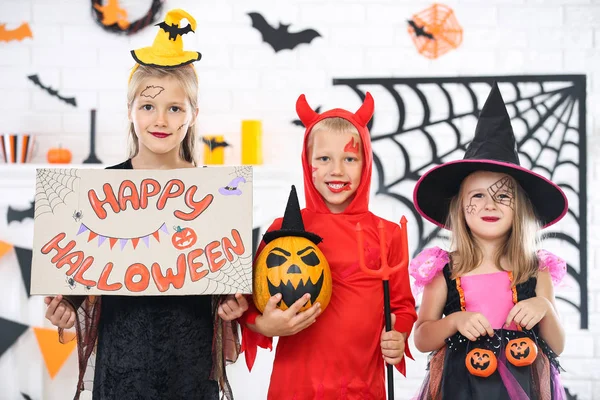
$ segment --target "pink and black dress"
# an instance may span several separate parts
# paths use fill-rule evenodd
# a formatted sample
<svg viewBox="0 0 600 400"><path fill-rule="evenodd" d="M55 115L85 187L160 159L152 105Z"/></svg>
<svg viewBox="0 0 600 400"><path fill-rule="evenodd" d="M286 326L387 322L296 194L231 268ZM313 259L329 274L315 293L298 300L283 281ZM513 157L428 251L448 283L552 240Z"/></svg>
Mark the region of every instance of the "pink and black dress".
<svg viewBox="0 0 600 400"><path fill-rule="evenodd" d="M495 337L483 336L472 342L458 332L447 339L444 347L432 353L428 366L428 374L416 399L421 400L471 399L500 400L562 400L566 398L559 376L560 367L556 355L539 335L537 326L529 331L520 331L513 322L507 329L503 329L505 320L515 303L535 296L537 279L533 277L521 284L512 285L512 275L510 271L464 276L455 279L451 278L451 260L447 252L437 247L423 250L410 264L409 273L415 280L415 289L418 293L439 274L443 274L447 287L447 297L443 313L445 317L455 312L467 311L482 313L489 321L495 333ZM561 281L566 273L566 262L546 250L539 250L539 270L549 272L555 285ZM514 365L515 360L523 356L533 361L530 365ZM487 377L474 375L470 369L476 373L487 372ZM507 359L507 349L513 352L511 358ZM537 358L533 355L537 349Z"/></svg>

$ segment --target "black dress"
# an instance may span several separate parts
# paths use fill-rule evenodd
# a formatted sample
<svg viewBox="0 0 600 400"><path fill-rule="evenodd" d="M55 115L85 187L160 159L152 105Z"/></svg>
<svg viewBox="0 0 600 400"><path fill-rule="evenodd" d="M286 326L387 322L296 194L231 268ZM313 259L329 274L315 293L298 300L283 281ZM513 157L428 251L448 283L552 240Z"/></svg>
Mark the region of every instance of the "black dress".
<svg viewBox="0 0 600 400"><path fill-rule="evenodd" d="M559 377L560 365L556 355L539 335L537 325L532 331L515 331L504 329L496 329L494 337L483 336L472 342L458 332L446 340L446 345L438 351L431 354L426 379L416 400L514 400L564 400L564 392ZM506 361L504 354L509 340L529 338L537 344L540 352L532 365L517 367ZM497 359L498 369L491 375L485 378L475 376L469 373L465 365L469 360L469 350L480 349L487 353L491 351ZM446 264L443 270L448 292L443 314L446 316L462 310L459 280L451 278L450 264ZM536 278L532 277L527 281L515 286L517 302L536 296ZM518 392L509 390L517 388Z"/></svg>
<svg viewBox="0 0 600 400"><path fill-rule="evenodd" d="M219 391L217 382L209 378L213 364L212 353L213 327L212 296L102 296L101 301L93 390L93 400L219 400ZM111 169L132 169L131 160L108 168Z"/></svg>

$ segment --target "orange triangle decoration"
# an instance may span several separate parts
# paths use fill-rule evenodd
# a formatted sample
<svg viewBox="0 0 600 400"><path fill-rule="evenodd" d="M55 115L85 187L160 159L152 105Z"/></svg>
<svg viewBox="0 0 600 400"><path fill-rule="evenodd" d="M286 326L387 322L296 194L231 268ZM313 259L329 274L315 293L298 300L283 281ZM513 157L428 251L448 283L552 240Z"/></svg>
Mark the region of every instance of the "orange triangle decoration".
<svg viewBox="0 0 600 400"><path fill-rule="evenodd" d="M158 230L156 231L152 234L155 239L159 242L160 242L159 237L159 235L160 231Z"/></svg>
<svg viewBox="0 0 600 400"><path fill-rule="evenodd" d="M33 327L40 349L50 376L53 379L60 370L76 346L76 340L71 340L75 337L75 333L71 332L64 332L65 344L59 342L58 332L56 329L40 328Z"/></svg>
<svg viewBox="0 0 600 400"><path fill-rule="evenodd" d="M90 231L88 239L88 243L89 242L94 239L94 238L98 236L98 234L93 232L94 231Z"/></svg>
<svg viewBox="0 0 600 400"><path fill-rule="evenodd" d="M109 238L110 246L111 250L112 249L114 245L115 245L118 240L117 238Z"/></svg>
<svg viewBox="0 0 600 400"><path fill-rule="evenodd" d="M0 258L14 247L10 244L6 242L0 241Z"/></svg>
<svg viewBox="0 0 600 400"><path fill-rule="evenodd" d="M135 249L138 243L140 238L133 238L131 239L133 247Z"/></svg>

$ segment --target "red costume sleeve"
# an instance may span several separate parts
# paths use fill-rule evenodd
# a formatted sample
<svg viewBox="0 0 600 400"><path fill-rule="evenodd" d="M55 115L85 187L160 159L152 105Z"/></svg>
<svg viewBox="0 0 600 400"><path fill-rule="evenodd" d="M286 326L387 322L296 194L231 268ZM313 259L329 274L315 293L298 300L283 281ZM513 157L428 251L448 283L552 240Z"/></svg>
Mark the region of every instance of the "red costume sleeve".
<svg viewBox="0 0 600 400"><path fill-rule="evenodd" d="M240 351L244 353L247 366L250 372L251 371L256 357L258 347L272 350L272 338L263 335L254 331L247 326L247 324L254 324L257 317L260 313L255 306L251 295L247 297L249 305L248 309L239 319L240 324L242 331L242 341ZM278 218L273 222L267 231L278 230L281 228L282 223L282 219ZM265 246L264 241L261 241L255 255L255 260Z"/></svg>
<svg viewBox="0 0 600 400"><path fill-rule="evenodd" d="M394 326L394 330L407 334L405 345L405 356L400 363L396 365L397 370L406 377L406 356L414 360L407 341L417 317L414 298L412 294L407 267L393 274L390 278L390 290L391 310L396 316L396 321ZM390 266L395 266L400 262L401 254L401 228L396 224L392 234L392 239L389 246L388 262Z"/></svg>

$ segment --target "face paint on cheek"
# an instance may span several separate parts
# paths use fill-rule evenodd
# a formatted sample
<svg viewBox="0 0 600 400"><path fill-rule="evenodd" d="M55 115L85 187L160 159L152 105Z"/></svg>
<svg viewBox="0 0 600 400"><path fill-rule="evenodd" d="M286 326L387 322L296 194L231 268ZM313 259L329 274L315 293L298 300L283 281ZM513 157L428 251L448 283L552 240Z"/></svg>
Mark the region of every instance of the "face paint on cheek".
<svg viewBox="0 0 600 400"><path fill-rule="evenodd" d="M155 98L163 91L166 90L162 87L158 86L154 86L150 85L152 86L147 86L140 94L141 97L146 97L154 99Z"/></svg>
<svg viewBox="0 0 600 400"><path fill-rule="evenodd" d="M355 140L354 137L351 137L351 138L344 148L344 152L349 152L354 153L358 155L359 145L357 141L355 144Z"/></svg>
<svg viewBox="0 0 600 400"><path fill-rule="evenodd" d="M181 130L182 127L185 126L185 123L183 124L178 128L177 127L177 131Z"/></svg>
<svg viewBox="0 0 600 400"><path fill-rule="evenodd" d="M507 206L512 209L514 209L514 192L515 190L512 179L507 176L492 184L487 190L494 201L495 202Z"/></svg>
<svg viewBox="0 0 600 400"><path fill-rule="evenodd" d="M477 211L477 205L473 204L472 203L473 199L472 198L470 202L465 208L465 213L470 215L474 215Z"/></svg>

